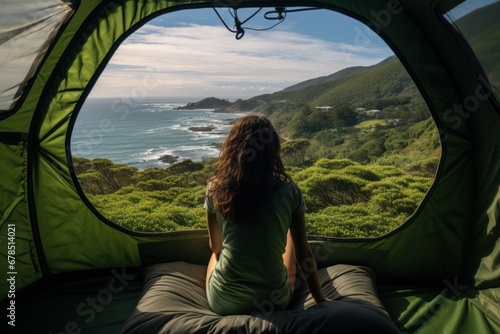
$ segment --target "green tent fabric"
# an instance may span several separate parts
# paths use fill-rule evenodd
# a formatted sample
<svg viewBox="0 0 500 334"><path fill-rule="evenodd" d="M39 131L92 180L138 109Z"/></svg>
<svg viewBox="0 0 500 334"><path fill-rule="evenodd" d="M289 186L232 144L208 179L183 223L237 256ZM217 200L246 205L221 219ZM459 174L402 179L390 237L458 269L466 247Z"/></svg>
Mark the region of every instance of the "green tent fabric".
<svg viewBox="0 0 500 334"><path fill-rule="evenodd" d="M41 43L28 53L27 67L12 79L7 70L10 65L0 66L9 84L1 86L0 137L0 252L1 256L0 289L5 308L13 302L47 301L47 306L59 302L74 309L82 297L90 295L88 290L70 291L65 296L51 284L63 285L81 275L105 282L111 268L126 268L133 272L147 263L145 255L157 256L150 262L185 261L205 265L209 256L206 230L154 234L129 231L108 221L98 214L82 193L71 164L70 135L80 107L108 61L121 42L151 18L171 11L214 6L214 1L118 0L91 0L71 1L45 0L29 10L19 1L7 1L2 15L12 17L0 31L1 55L12 49L13 42L23 36L23 27L40 24ZM434 183L417 211L400 227L386 235L371 239L347 239L311 237L311 245L323 256L317 260L322 268L339 262L371 266L382 288L381 297L402 332L443 333L500 333L500 145L500 110L497 97L471 47L442 16L462 1L401 0L317 1L240 1L216 2L216 4L245 7L308 4L342 12L367 24L386 40L409 72L426 101L441 135L442 156ZM131 284L131 289L106 308L106 313L123 312L114 322L96 321L89 325L89 332L112 332L118 330L133 308L139 292L136 285ZM59 324L53 319L40 328L48 329L67 322L62 315ZM122 300L130 300L127 307L117 302ZM465 106L460 114L453 106ZM466 108L472 100L475 108ZM104 313L96 317L102 321Z"/></svg>

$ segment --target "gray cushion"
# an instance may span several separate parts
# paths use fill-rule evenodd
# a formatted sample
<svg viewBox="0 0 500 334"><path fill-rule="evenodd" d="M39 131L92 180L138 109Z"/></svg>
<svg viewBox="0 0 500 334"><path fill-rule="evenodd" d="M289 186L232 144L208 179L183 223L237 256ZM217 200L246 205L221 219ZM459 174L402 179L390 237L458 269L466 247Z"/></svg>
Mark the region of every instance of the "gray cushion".
<svg viewBox="0 0 500 334"><path fill-rule="evenodd" d="M326 296L335 300L316 305L304 281L297 280L297 288L288 309L284 311L273 311L272 299L257 304L257 311L250 315L219 316L211 311L206 298L205 289L206 266L190 264L183 262L174 262L154 265L144 269L144 284L143 293L136 308L122 328L122 333L304 333L398 333L376 292L375 278L372 270L367 267L340 264L319 270L320 281Z"/></svg>

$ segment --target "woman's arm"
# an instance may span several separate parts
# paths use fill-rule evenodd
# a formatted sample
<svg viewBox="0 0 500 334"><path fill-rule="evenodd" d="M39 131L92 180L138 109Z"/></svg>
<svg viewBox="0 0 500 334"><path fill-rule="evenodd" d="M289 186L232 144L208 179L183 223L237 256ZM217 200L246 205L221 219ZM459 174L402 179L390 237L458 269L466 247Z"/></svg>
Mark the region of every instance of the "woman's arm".
<svg viewBox="0 0 500 334"><path fill-rule="evenodd" d="M316 265L316 261L308 243L306 230L305 217L304 213L292 214L292 222L290 229L291 234L295 250L295 255L300 269L306 281L312 295L316 302L319 303L326 300L323 294L320 284Z"/></svg>
<svg viewBox="0 0 500 334"><path fill-rule="evenodd" d="M219 259L219 255L221 251L222 247L222 235L220 227L217 220L216 214L207 212L206 217L208 227L209 243L210 248L212 252L209 262L207 266L206 283L208 285L212 271L213 271Z"/></svg>
<svg viewBox="0 0 500 334"><path fill-rule="evenodd" d="M218 255L221 251L222 247L222 232L215 213L209 213L207 210L206 217L208 227L209 243L210 248L214 254Z"/></svg>

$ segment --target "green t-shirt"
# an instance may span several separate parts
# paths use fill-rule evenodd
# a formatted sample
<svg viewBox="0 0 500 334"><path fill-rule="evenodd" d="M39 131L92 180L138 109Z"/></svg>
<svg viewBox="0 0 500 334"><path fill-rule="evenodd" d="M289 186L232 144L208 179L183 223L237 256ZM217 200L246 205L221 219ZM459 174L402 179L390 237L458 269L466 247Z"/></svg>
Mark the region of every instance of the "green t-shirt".
<svg viewBox="0 0 500 334"><path fill-rule="evenodd" d="M258 313L270 312L287 308L293 292L282 256L285 251L288 230L292 221L292 214L302 212L306 209L301 191L296 184L287 181L276 191L272 195L270 200L255 209L247 221L229 223L216 211L217 218L222 230L222 249L217 263L207 285L207 297L212 310L221 315ZM207 195L204 206L207 211L213 213L213 202L211 197Z"/></svg>

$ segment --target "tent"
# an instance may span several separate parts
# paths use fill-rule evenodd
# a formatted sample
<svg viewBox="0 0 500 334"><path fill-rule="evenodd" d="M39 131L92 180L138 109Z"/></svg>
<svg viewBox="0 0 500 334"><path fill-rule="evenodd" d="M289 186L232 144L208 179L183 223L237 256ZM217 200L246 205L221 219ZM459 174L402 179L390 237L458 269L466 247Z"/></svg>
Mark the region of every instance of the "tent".
<svg viewBox="0 0 500 334"><path fill-rule="evenodd" d="M117 332L136 304L140 289L139 269L155 262L184 261L204 265L209 255L206 230L165 233L141 233L129 231L103 219L83 196L71 164L70 133L80 107L113 53L124 39L150 19L170 11L216 6L248 7L309 5L341 12L367 24L389 44L409 72L427 103L441 135L442 156L434 183L417 211L400 227L381 237L369 239L310 238L311 247L333 247L334 251L319 260L320 267L336 263L349 263L369 266L376 273L381 297L396 325L404 332L439 333L500 333L500 327L500 127L500 106L494 85L498 78L500 38L485 22L493 23L498 15L498 1L472 14L478 28L491 35L487 54L465 32L444 14L474 0L359 0L277 1L238 0L218 1L196 0L69 0L9 1L1 3L0 45L2 80L0 106L0 228L2 327L19 332L69 332L110 333ZM88 315L94 321L71 321L79 304L96 296L112 275L122 280L122 289ZM14 318L16 327L8 325Z"/></svg>

